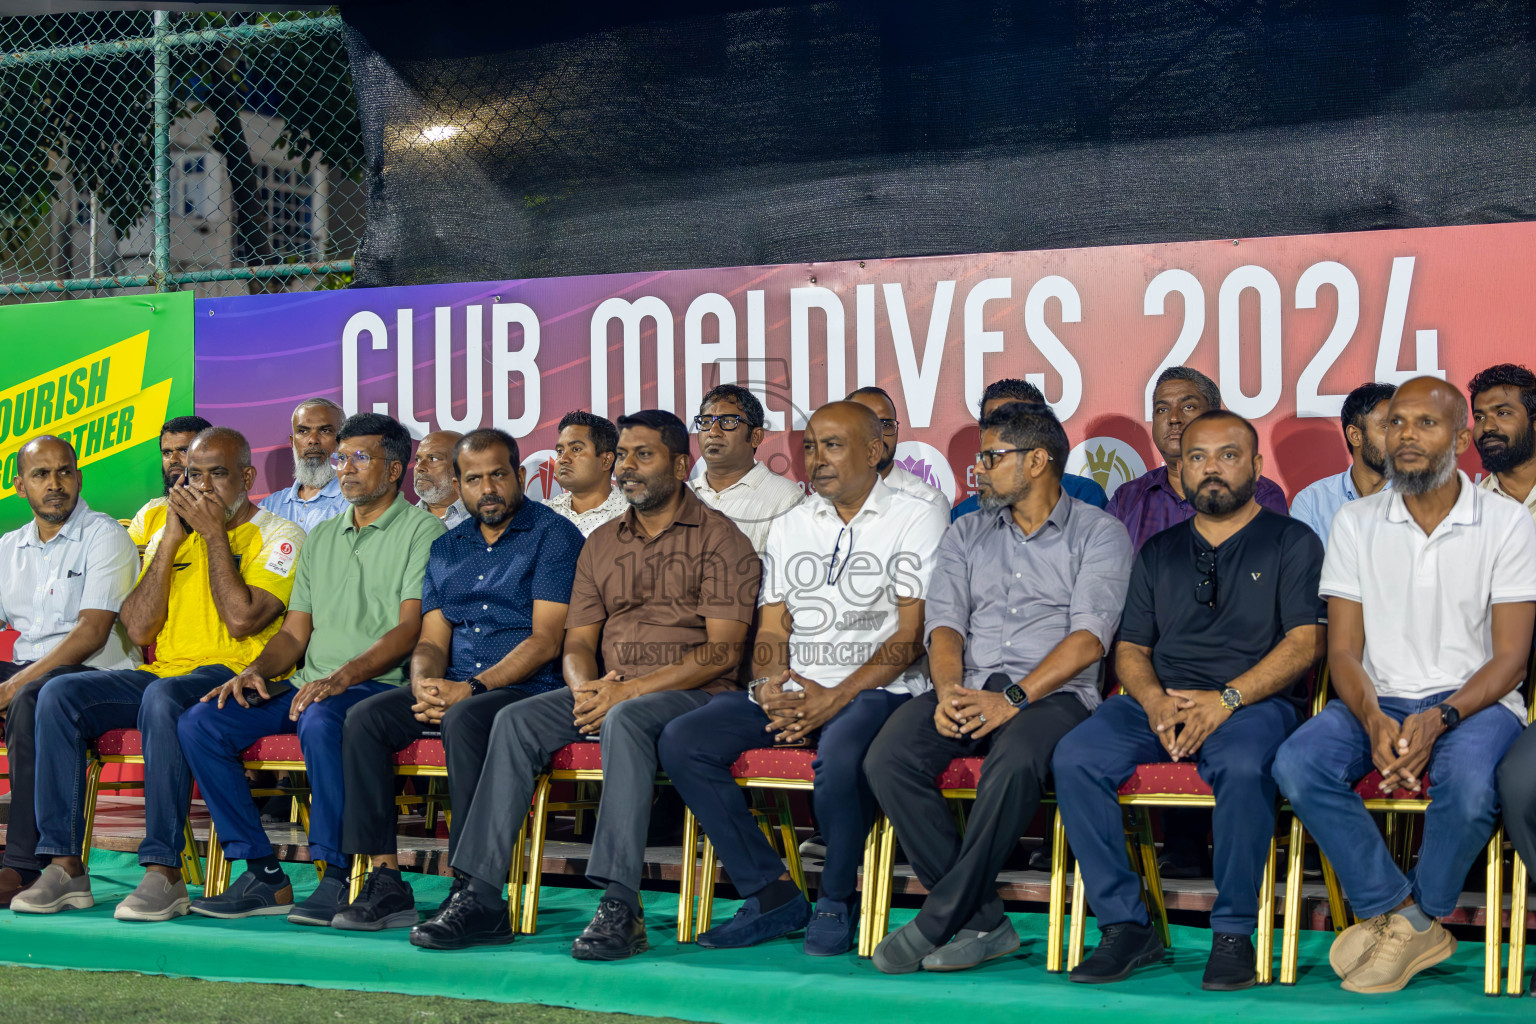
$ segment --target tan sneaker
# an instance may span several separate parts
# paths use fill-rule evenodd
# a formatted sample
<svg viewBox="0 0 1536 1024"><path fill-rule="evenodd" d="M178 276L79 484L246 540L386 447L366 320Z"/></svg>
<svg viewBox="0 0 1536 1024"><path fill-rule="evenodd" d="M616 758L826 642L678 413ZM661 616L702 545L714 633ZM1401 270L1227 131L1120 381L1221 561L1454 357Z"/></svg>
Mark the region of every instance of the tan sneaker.
<svg viewBox="0 0 1536 1024"><path fill-rule="evenodd" d="M1389 915L1387 923L1366 961L1342 981L1342 987L1349 991L1368 994L1396 992L1402 989L1416 974L1445 960L1455 952L1457 941L1436 920L1423 932L1416 931L1406 918L1396 913Z"/></svg>
<svg viewBox="0 0 1536 1024"><path fill-rule="evenodd" d="M184 881L179 877L173 880L155 871L146 871L144 877L134 891L116 906L113 917L118 920L153 922L164 921L188 914L190 901Z"/></svg>
<svg viewBox="0 0 1536 1024"><path fill-rule="evenodd" d="M1336 937L1330 949L1329 962L1338 977L1342 980L1364 963L1386 928L1389 914L1382 914L1359 922L1347 928Z"/></svg>
<svg viewBox="0 0 1536 1024"><path fill-rule="evenodd" d="M11 910L18 913L51 914L66 909L88 909L94 906L88 873L72 879L65 869L56 864L50 864L44 869L39 878L32 886L14 896L10 905Z"/></svg>

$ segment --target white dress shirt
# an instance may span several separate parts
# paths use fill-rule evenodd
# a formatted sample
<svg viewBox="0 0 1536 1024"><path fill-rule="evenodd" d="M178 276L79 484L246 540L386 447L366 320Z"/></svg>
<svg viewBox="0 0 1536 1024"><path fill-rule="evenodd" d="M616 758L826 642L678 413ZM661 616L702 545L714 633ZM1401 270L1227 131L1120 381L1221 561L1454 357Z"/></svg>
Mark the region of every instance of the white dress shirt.
<svg viewBox="0 0 1536 1024"><path fill-rule="evenodd" d="M773 522L763 556L763 575L758 605L784 603L792 617L789 668L827 687L838 684L875 655L878 647L896 632L898 598L925 599L939 544L949 524L948 511L925 499L894 490L878 478L861 508L846 525L829 499L813 494ZM931 688L925 654L883 688L895 693L921 694Z"/></svg>
<svg viewBox="0 0 1536 1024"><path fill-rule="evenodd" d="M890 471L883 479L885 484L894 490L932 502L946 511L950 511L950 503L941 490L925 482L909 471L899 465L893 465Z"/></svg>
<svg viewBox="0 0 1536 1024"><path fill-rule="evenodd" d="M783 514L803 502L805 495L798 484L773 472L760 462L754 462L752 467L741 479L720 491L710 488L704 463L699 461L689 481L689 485L704 504L727 515L748 538L760 556L763 552L772 523Z"/></svg>
<svg viewBox="0 0 1536 1024"><path fill-rule="evenodd" d="M1474 486L1465 473L1457 472L1462 487L1451 510L1428 536L1413 519L1400 494L1389 489L1344 505L1336 514L1322 572L1320 594L1361 602L1365 626L1364 667L1379 696L1418 699L1461 687L1492 655L1491 621L1493 604L1536 601L1536 524L1521 505ZM1518 686L1500 702L1525 722L1525 706Z"/></svg>
<svg viewBox="0 0 1536 1024"><path fill-rule="evenodd" d="M1512 501L1516 500L1503 489L1496 474L1488 473L1479 483L1480 487L1492 493L1504 496ZM1531 515L1536 520L1536 488L1533 488L1522 504Z"/></svg>
<svg viewBox="0 0 1536 1024"><path fill-rule="evenodd" d="M12 657L18 664L37 661L55 648L76 625L82 609L117 612L138 578L138 552L126 529L113 518L90 509L83 497L57 534L45 544L40 540L35 519L0 538L0 619L19 632ZM137 648L130 643L120 621L115 624L103 648L83 660L88 667L105 670L134 669L141 663Z"/></svg>

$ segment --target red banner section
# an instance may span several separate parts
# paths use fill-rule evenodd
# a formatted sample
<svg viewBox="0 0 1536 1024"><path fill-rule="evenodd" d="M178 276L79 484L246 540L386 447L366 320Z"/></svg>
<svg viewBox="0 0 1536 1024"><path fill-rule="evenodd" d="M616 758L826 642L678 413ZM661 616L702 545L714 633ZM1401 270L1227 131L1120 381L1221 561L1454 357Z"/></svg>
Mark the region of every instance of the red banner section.
<svg viewBox="0 0 1536 1024"><path fill-rule="evenodd" d="M1218 381L1227 406L1259 426L1267 473L1291 493L1348 462L1337 416L1345 393L1362 382L1434 374L1459 384L1492 362L1530 360L1536 271L1536 224L1502 225L654 273L216 299L197 303L196 384L199 413L244 430L265 458L263 493L291 480L285 442L291 408L305 396L330 396L351 411L374 409L396 415L418 436L430 429L500 425L522 440L533 495L557 490L548 461L560 415L581 407L609 416L658 406L690 419L709 386L732 381L753 388L769 411L769 436L759 456L777 471L803 480L798 434L811 410L859 386L877 384L892 393L901 423L900 461L957 501L974 491L975 414L983 386L999 377L1022 376L1042 387L1075 444L1069 469L1096 477L1109 491L1157 462L1148 431L1152 382L1166 365L1193 365Z"/></svg>

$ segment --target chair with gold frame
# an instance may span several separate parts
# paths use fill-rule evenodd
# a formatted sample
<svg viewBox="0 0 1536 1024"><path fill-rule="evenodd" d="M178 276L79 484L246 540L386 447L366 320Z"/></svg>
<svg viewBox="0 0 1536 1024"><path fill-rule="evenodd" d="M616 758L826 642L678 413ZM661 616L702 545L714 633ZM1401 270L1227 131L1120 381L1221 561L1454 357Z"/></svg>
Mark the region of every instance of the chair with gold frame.
<svg viewBox="0 0 1536 1024"><path fill-rule="evenodd" d="M421 794L401 795L395 798L397 810L416 804L423 804L427 834L435 834L437 815L440 809L451 826L451 811L445 790L448 774L445 749L440 738L426 737L414 741L392 755L392 771L397 776L427 779L427 791ZM355 901L359 896L370 869L370 858L357 853L353 859L349 885L349 898ZM514 893L512 921L516 922L516 893Z"/></svg>
<svg viewBox="0 0 1536 1024"><path fill-rule="evenodd" d="M241 752L240 758L245 769L302 774L307 772L297 734L287 733L262 737ZM226 890L230 881L230 864L224 855L217 836L216 824L210 823L205 891L206 896L219 895ZM307 833L309 825L309 788L292 784L267 788L257 788L250 791L253 797L288 796L294 799L294 816ZM322 878L330 866L322 861L314 861L315 869Z"/></svg>
<svg viewBox="0 0 1536 1024"><path fill-rule="evenodd" d="M1528 870L1517 850L1512 856L1511 871L1510 945L1506 992L1510 995L1520 996L1525 994L1524 979L1524 968L1528 911ZM1526 688L1528 727L1536 718L1536 646L1533 646L1532 656L1527 669ZM1490 903L1486 912L1492 913L1494 907L1501 907L1501 902L1497 904Z"/></svg>
<svg viewBox="0 0 1536 1024"><path fill-rule="evenodd" d="M145 760L142 750L142 736L138 729L113 729L96 738L88 752L88 756L81 855L82 863L88 866L98 797L102 789L117 792L128 790L143 790L143 781L102 781L103 768L109 764L144 766ZM184 845L181 857L181 875L188 885L203 885L204 875L197 845L189 817L183 817Z"/></svg>

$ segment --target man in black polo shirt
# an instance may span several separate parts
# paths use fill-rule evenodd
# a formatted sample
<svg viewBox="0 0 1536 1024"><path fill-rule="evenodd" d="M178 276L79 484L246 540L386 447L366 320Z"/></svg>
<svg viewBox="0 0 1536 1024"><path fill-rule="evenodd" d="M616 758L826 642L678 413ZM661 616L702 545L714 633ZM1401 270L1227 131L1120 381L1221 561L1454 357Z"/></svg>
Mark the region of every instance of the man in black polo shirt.
<svg viewBox="0 0 1536 1024"><path fill-rule="evenodd" d="M1269 774L1276 750L1297 725L1306 694L1302 678L1324 652L1327 608L1318 595L1324 546L1307 525L1263 508L1253 499L1262 464L1253 427L1234 413L1213 410L1190 422L1182 437L1182 483L1196 510L1194 518L1157 534L1142 547L1134 566L1116 649L1116 667L1123 691L1059 743L1052 761L1059 805L1101 932L1101 944L1070 976L1073 982L1100 983L1121 980L1137 967L1163 959L1164 950L1139 897L1139 880L1127 861L1117 790L1141 763L1192 760L1214 792L1214 877L1219 891L1211 915L1214 944L1201 987L1210 990L1243 989L1256 983L1254 943L1260 883L1275 825L1277 788Z"/></svg>

